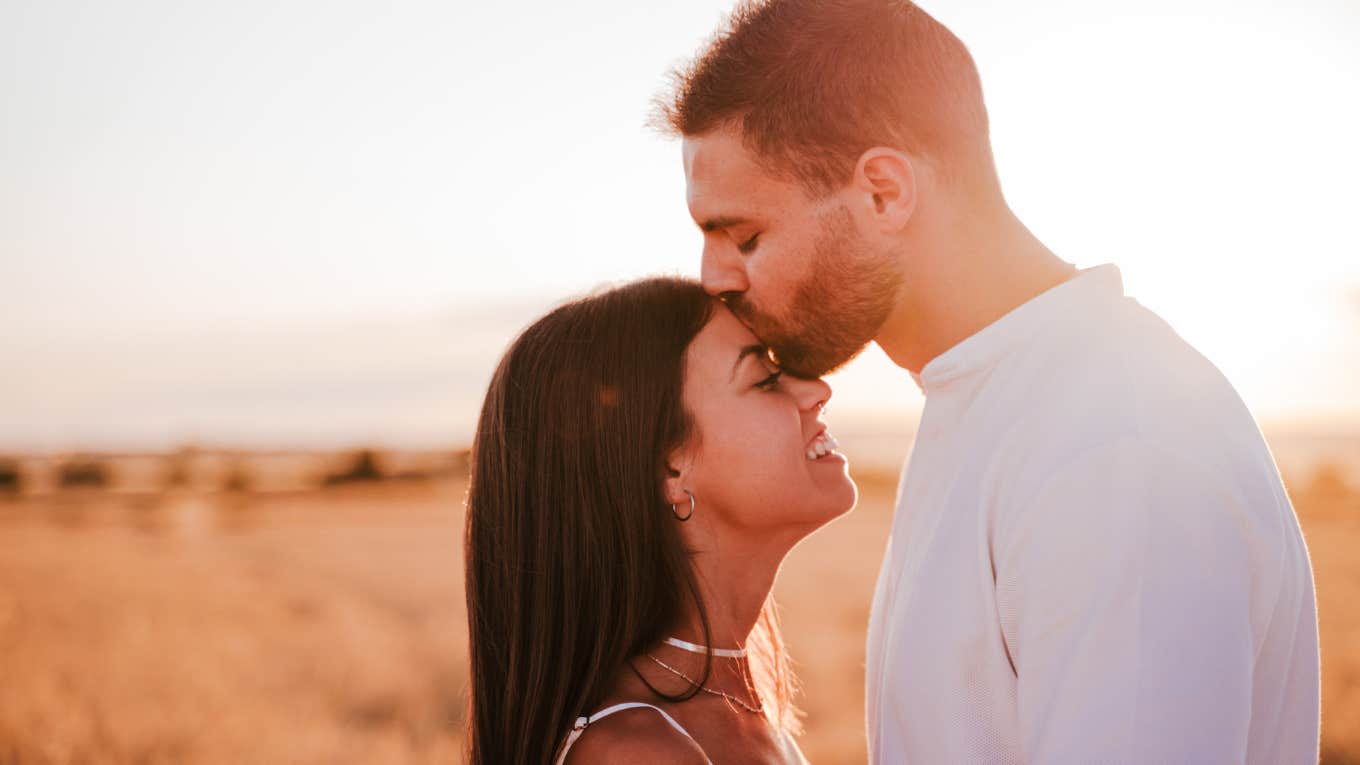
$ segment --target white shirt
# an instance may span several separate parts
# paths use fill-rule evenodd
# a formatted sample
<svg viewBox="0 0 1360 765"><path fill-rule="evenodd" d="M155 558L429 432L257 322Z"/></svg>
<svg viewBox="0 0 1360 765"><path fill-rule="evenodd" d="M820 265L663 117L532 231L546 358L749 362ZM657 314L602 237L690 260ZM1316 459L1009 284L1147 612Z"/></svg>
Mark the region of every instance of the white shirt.
<svg viewBox="0 0 1360 765"><path fill-rule="evenodd" d="M1311 567L1294 512L1258 427L1224 376L1152 313L1124 295L1119 271L1108 265L1086 271L1026 303L927 364L917 379L927 397L916 445L900 484L896 514L870 621L867 662L868 734L873 763L1317 763L1320 665Z"/></svg>

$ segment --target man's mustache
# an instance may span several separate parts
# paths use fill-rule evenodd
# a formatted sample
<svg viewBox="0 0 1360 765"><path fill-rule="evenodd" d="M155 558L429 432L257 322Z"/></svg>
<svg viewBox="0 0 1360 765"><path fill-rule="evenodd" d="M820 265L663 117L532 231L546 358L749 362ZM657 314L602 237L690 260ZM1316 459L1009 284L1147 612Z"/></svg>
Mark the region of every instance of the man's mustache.
<svg viewBox="0 0 1360 765"><path fill-rule="evenodd" d="M752 306L743 293L732 292L720 294L719 298L731 312L755 333L757 329L757 319L759 314Z"/></svg>

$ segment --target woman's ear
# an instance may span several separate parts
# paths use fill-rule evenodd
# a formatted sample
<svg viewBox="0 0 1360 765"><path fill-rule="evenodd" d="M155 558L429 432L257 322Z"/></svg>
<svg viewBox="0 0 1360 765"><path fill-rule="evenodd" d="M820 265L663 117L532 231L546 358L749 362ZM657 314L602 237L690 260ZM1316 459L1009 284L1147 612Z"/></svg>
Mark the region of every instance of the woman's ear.
<svg viewBox="0 0 1360 765"><path fill-rule="evenodd" d="M689 496L685 490L690 488L689 480L692 476L693 460L687 447L681 447L672 452L668 457L665 463L662 481L663 494L666 502L675 505L689 502Z"/></svg>

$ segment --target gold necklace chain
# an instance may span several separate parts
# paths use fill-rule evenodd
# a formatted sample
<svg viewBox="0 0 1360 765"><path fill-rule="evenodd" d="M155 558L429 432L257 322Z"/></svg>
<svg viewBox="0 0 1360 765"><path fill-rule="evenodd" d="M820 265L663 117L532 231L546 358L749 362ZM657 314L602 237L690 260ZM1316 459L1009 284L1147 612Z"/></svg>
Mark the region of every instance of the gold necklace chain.
<svg viewBox="0 0 1360 765"><path fill-rule="evenodd" d="M748 711L755 714L763 714L763 703L760 708L752 706L741 699L725 692L709 688L699 683L680 670L675 668L652 655L646 654L649 659L667 671L685 680L700 690L710 694L722 697Z"/></svg>

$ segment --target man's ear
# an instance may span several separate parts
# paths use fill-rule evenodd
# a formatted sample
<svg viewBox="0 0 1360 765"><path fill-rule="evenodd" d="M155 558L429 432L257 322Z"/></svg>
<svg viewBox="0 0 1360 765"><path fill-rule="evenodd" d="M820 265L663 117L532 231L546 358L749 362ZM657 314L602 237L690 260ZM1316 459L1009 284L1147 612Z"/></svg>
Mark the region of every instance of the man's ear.
<svg viewBox="0 0 1360 765"><path fill-rule="evenodd" d="M864 211L883 233L892 233L904 228L914 212L917 201L917 183L916 168L910 156L898 150L886 147L874 147L864 152L858 160L852 179L852 185L864 201Z"/></svg>

